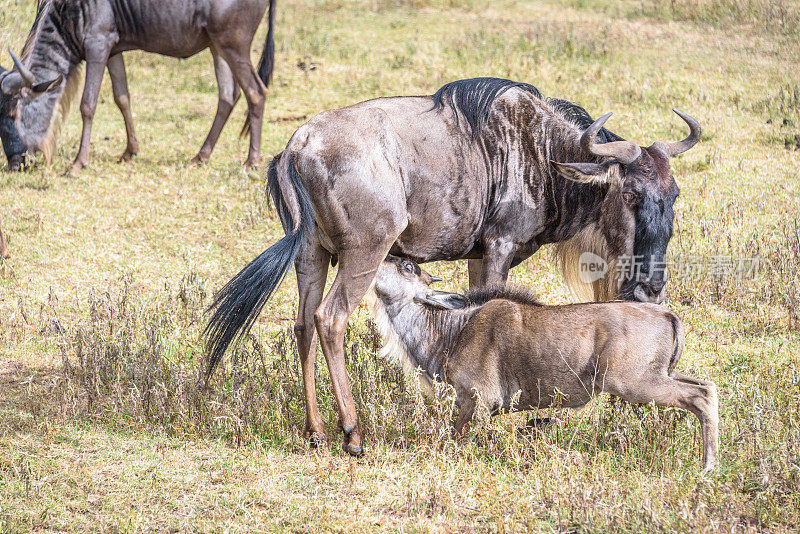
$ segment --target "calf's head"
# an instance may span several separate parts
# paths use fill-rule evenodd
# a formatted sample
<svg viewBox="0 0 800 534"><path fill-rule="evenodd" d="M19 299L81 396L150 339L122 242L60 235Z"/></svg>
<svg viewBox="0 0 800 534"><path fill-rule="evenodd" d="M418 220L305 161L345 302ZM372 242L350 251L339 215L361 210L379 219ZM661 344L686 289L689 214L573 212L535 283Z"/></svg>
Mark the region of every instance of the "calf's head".
<svg viewBox="0 0 800 534"><path fill-rule="evenodd" d="M13 52L9 51L15 66L11 71L0 66L0 137L10 170L15 171L20 170L25 162L26 154L34 152L38 147L25 145L20 135L17 122L20 115L20 107L29 103L43 94L50 93L60 88L63 78L59 75L53 80L37 83L34 74L26 68Z"/></svg>
<svg viewBox="0 0 800 534"><path fill-rule="evenodd" d="M374 288L377 298L384 306L402 308L412 303L423 304L439 309L453 309L463 307L465 301L463 296L456 294L432 290L429 285L442 279L433 276L422 270L415 262L389 254L379 268L376 275Z"/></svg>
<svg viewBox="0 0 800 534"><path fill-rule="evenodd" d="M599 144L595 142L596 135L611 114L599 118L583 134L580 141L584 151L605 158L601 163L552 163L559 174L571 180L589 184L602 189L604 194L598 219L587 231L592 236L581 235L572 243L574 259L582 262L586 252L599 256L606 262L606 271L602 279L592 280L595 300L606 300L616 298L659 303L663 302L666 280L666 259L667 247L673 233L674 205L680 191L670 169L669 158L688 150L700 140L701 127L694 118L674 110L690 127L690 135L682 141L670 143L656 142L648 147L641 147L632 142L621 141ZM590 282L581 276L583 283Z"/></svg>

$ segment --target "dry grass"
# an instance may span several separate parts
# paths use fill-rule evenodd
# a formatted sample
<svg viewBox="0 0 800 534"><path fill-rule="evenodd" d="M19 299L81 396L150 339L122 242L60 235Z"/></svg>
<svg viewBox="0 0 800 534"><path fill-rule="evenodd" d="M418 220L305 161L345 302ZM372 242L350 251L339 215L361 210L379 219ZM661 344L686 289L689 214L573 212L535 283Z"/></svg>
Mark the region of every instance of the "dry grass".
<svg viewBox="0 0 800 534"><path fill-rule="evenodd" d="M680 367L720 385L722 438L720 470L709 478L699 477L699 428L694 418L680 411L629 405L604 397L580 412L548 411L556 424L537 434L519 433L525 415L486 420L462 443L447 438L452 399L446 389L430 401L397 369L377 358L378 341L363 309L358 310L347 337L347 359L368 449L365 459L354 462L340 453L331 383L320 357L320 402L333 445L312 452L302 438L303 410L295 348L287 330L295 319L295 282L290 275L241 348L231 353L206 392L198 384L203 364L199 336L210 295L246 262L281 236L280 226L266 203L260 175L240 172L246 148L229 125L208 167L186 167L209 128L217 94L208 53L180 62L134 52L126 56L142 152L131 165L114 163L124 146L124 130L106 80L96 118L91 167L77 178L60 175L76 152L80 119L72 115L63 130L54 166L22 174L0 173L0 216L13 256L0 262L0 524L4 530L343 530L728 531L800 529L800 235L800 171L796 4L777 0L677 2L496 2L486 5L469 0L289 0L279 5L276 77L267 103L264 152L279 152L295 128L317 111L380 95L431 93L451 79L489 74L532 82L547 94L575 99L595 115L614 110L613 130L643 143L686 135L671 106L696 114L704 126L704 142L672 164L682 192L677 205L679 227L670 247L671 256L762 256L762 275L742 281L706 274L670 283L667 304L684 319L688 346ZM545 251L513 272L512 281L530 286L549 302L564 302L566 295ZM0 48L21 46L34 12L30 0L6 0L0 13ZM454 290L467 283L464 265L440 263L431 268Z"/></svg>

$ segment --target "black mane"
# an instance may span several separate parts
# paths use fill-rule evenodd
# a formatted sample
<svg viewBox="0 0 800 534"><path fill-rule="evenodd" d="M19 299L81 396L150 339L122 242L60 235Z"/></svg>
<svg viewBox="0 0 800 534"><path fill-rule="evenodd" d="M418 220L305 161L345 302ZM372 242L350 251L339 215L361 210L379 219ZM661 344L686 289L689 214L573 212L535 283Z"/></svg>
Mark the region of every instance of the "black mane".
<svg viewBox="0 0 800 534"><path fill-rule="evenodd" d="M454 81L442 86L433 96L434 105L433 110L442 110L446 104L456 113L456 122L459 113L463 116L469 125L473 137L477 137L487 121L492 105L496 99L510 89L519 88L541 99L545 98L535 86L522 82L516 82L500 78L482 77ZM583 129L588 128L594 120L583 107L565 100L556 98L545 99L555 111L560 114L567 120ZM624 139L602 127L598 134L598 141L602 143Z"/></svg>
<svg viewBox="0 0 800 534"><path fill-rule="evenodd" d="M509 300L521 304L539 306L543 305L534 293L527 289L520 286L507 286L503 287L497 286L487 287L468 291L464 296L467 300L468 306L481 306L492 300L501 299Z"/></svg>
<svg viewBox="0 0 800 534"><path fill-rule="evenodd" d="M563 99L553 98L547 98L547 101L555 111L559 113L568 120L582 129L588 128L595 121L583 107ZM599 143L604 143L624 140L623 138L605 128L601 128L597 135Z"/></svg>
<svg viewBox="0 0 800 534"><path fill-rule="evenodd" d="M37 0L36 10L36 14L27 38L22 50L22 58L26 59L30 51L32 44L33 37L35 36L35 31L39 24L46 7L51 0Z"/></svg>
<svg viewBox="0 0 800 534"><path fill-rule="evenodd" d="M434 110L442 110L446 104L455 112L457 122L459 112L469 124L473 137L477 136L487 121L491 107L496 99L510 89L517 87L539 98L543 97L538 89L530 84L497 78L483 77L453 81L443 86L433 95Z"/></svg>

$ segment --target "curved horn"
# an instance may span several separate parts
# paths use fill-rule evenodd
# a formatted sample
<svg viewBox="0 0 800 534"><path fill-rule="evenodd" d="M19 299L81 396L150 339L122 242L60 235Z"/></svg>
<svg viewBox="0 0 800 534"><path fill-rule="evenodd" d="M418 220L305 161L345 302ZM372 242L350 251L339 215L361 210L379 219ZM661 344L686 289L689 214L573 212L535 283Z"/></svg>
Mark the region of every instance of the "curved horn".
<svg viewBox="0 0 800 534"><path fill-rule="evenodd" d="M32 86L35 82L35 77L31 71L23 65L21 60L15 55L11 49L8 49L14 63L16 70L21 76L25 82L26 86Z"/></svg>
<svg viewBox="0 0 800 534"><path fill-rule="evenodd" d="M585 130L580 139L581 147L586 151L597 156L615 157L621 164L628 164L638 159L641 154L641 148L634 143L626 141L618 141L599 144L595 143L595 137L608 119L613 114L609 112L593 122L591 126Z"/></svg>
<svg viewBox="0 0 800 534"><path fill-rule="evenodd" d="M680 154L690 149L700 141L702 130L698 121L692 117L676 109L672 111L687 123L690 129L690 135L681 141L669 143L659 143L659 148L669 157Z"/></svg>

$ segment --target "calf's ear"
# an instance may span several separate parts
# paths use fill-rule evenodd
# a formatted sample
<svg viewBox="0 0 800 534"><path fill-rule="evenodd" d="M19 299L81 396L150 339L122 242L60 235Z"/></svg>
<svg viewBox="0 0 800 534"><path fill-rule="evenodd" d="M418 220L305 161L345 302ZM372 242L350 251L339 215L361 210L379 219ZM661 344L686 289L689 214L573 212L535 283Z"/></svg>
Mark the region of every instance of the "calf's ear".
<svg viewBox="0 0 800 534"><path fill-rule="evenodd" d="M421 270L420 277L421 281L427 285L438 282L442 281L442 278L434 276L424 270Z"/></svg>
<svg viewBox="0 0 800 534"><path fill-rule="evenodd" d="M446 310L461 309L467 307L468 303L467 299L462 295L453 293L434 291L427 294L415 295L414 300L419 303L425 304L437 309L448 309Z"/></svg>
<svg viewBox="0 0 800 534"><path fill-rule="evenodd" d="M562 163L551 161L551 163L560 176L570 180L585 183L598 183L605 184L609 182L610 176L609 170L611 166L617 163L615 160L610 160L601 164L593 163Z"/></svg>

